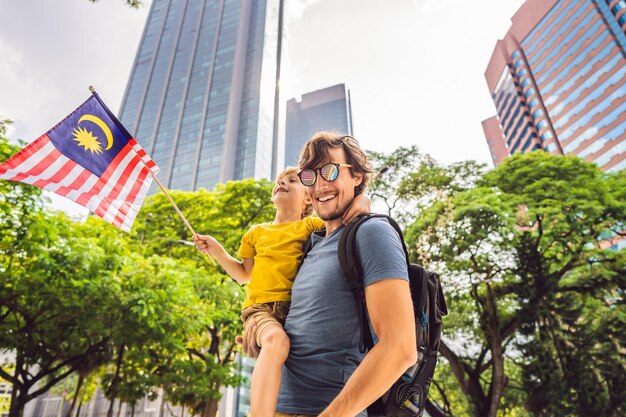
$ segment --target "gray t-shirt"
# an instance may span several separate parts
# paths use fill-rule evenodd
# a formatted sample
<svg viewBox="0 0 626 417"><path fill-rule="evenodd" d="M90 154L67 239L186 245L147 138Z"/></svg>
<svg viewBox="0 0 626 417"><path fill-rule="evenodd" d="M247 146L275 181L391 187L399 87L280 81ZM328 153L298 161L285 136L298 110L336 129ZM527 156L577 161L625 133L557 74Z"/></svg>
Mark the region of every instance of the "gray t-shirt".
<svg viewBox="0 0 626 417"><path fill-rule="evenodd" d="M285 325L286 332L289 336L291 345L290 352L282 373L282 383L276 411L294 414L316 415L322 412L341 390L364 356L358 349L360 331L354 298L337 261L337 247L343 227L325 238L316 235L312 236L313 246L303 262L293 286L291 306ZM398 235L386 220L378 218L367 221L357 230L357 254L363 269L365 287L385 278L400 278L408 280L406 260Z"/></svg>

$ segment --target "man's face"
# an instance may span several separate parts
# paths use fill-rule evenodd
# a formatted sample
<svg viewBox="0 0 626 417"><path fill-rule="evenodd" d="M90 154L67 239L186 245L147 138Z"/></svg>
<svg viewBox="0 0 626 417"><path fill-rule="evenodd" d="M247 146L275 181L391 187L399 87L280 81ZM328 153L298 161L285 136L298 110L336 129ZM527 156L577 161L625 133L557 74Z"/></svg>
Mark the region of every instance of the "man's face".
<svg viewBox="0 0 626 417"><path fill-rule="evenodd" d="M314 185L307 188L307 192L311 198L315 210L321 219L327 222L331 222L335 220L341 219L344 213L354 198L354 189L361 181L362 175L352 176L348 167L340 167L337 179L331 182L326 181L319 173L317 169L328 163L334 163L347 164L345 152L343 148L334 148L329 151L329 159L321 161L318 166L312 167L316 169L317 179Z"/></svg>

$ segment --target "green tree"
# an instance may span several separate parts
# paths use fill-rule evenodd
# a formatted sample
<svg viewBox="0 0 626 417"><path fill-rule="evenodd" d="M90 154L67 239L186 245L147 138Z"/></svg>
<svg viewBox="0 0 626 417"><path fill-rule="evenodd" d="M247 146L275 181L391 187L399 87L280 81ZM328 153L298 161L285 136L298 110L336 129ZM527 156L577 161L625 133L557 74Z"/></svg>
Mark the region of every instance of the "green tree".
<svg viewBox="0 0 626 417"><path fill-rule="evenodd" d="M100 299L106 297L108 276L104 269L110 262L109 256L96 248L88 240L72 239L74 225L65 216L41 212L27 215L21 214L17 217L30 219L28 227L16 236L23 236L20 241L9 239L11 233L3 234L3 246L0 252L0 267L3 273L0 277L0 349L15 353L15 371L12 375L0 368L0 375L13 386L10 416L20 416L26 403L82 367L87 362L106 360L109 354L108 347L110 335L102 325L107 313L101 306Z"/></svg>
<svg viewBox="0 0 626 417"><path fill-rule="evenodd" d="M90 241L72 239L74 225L66 216L45 211L40 189L16 182L0 181L0 292L0 350L15 356L10 370L4 363L0 369L0 376L12 385L12 395L9 416L20 416L25 404L74 372L87 361L107 357L107 338L98 328L98 323L90 318L102 313L92 308L106 283L90 278L105 269L109 261L102 251L92 250ZM9 144L3 136L7 126L2 122L0 130L0 157L2 162L19 149Z"/></svg>
<svg viewBox="0 0 626 417"><path fill-rule="evenodd" d="M418 172L425 172L432 173L438 166L435 160L428 155L420 152L418 147L414 145L410 147L400 147L390 154L372 151L366 152L374 170L373 176L369 186L368 194L374 202L379 201L386 205L388 215L393 216L402 224L413 219L414 206L408 204L404 194L401 190L401 186L405 178Z"/></svg>
<svg viewBox="0 0 626 417"><path fill-rule="evenodd" d="M70 415L85 391L83 382L99 373L105 393L111 401L118 399L132 403L167 382L167 396L208 416L215 415L220 386L238 384L240 380L234 363L235 337L241 330L239 315L243 291L204 256L188 245L191 236L162 194L156 194L145 207L132 234L127 235L92 216L83 224L73 223L64 215L47 211L39 189L18 183L1 181L0 210L0 271L0 349L16 354L15 367L1 366L0 375L14 386L10 416L20 416L27 402L74 375L72 402ZM270 201L271 183L248 180L218 186L213 192L173 193L178 204L199 231L216 235L233 254L244 232L254 223L270 220L275 212ZM0 137L0 155L4 161L18 150Z"/></svg>
<svg viewBox="0 0 626 417"><path fill-rule="evenodd" d="M244 291L222 271L218 265L214 265L194 248L184 243L191 240L191 234L177 216L165 196L158 192L147 201L138 219L132 235L137 251L147 256L167 256L175 259L181 270L185 270L199 299L197 305L202 310L201 331L187 339L185 353L170 356L159 371L160 380L169 401L182 405L205 417L213 417L216 412L222 386L234 386L240 383L234 358L236 350L235 338L241 331L240 314ZM236 255L242 235L254 224L272 220L275 213L271 200L272 183L266 181L242 180L219 185L212 191L201 190L194 192L172 192L172 197L197 233L214 235L230 253Z"/></svg>
<svg viewBox="0 0 626 417"><path fill-rule="evenodd" d="M447 336L440 348L476 416L495 416L504 404L522 403L535 415L624 415L624 395L626 363L623 357L625 312L623 295L625 266L624 250L607 249L607 238L623 232L626 216L624 193L626 186L624 173L604 174L594 165L573 157L557 157L540 151L524 155L515 155L487 174L473 163L457 164L456 169L438 169L443 176L415 175L408 177L400 187L406 197L423 200L430 194L431 202L410 227L406 235L419 262L443 274L451 313L445 324Z"/></svg>

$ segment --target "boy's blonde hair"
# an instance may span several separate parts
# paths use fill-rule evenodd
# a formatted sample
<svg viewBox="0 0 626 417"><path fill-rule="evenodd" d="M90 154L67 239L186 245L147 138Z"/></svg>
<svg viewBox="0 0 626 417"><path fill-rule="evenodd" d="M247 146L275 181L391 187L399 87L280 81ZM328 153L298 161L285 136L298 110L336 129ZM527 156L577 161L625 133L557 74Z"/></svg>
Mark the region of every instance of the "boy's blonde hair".
<svg viewBox="0 0 626 417"><path fill-rule="evenodd" d="M287 176L291 174L299 174L299 169L292 166L288 166L282 171L278 174L274 183L278 183L282 179ZM301 218L305 218L313 213L313 206L311 201L308 201L305 206L301 215Z"/></svg>

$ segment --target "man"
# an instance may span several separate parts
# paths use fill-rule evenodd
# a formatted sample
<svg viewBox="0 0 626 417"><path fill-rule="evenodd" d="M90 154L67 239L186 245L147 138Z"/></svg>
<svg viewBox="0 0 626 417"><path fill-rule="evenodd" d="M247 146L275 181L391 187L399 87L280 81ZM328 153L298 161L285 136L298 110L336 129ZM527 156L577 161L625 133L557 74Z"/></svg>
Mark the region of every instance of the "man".
<svg viewBox="0 0 626 417"><path fill-rule="evenodd" d="M312 248L303 261L293 286L291 307L284 327L291 343L289 356L283 369L282 384L277 407L277 416L312 415L340 417L353 417L361 413L390 387L416 360L414 323L405 256L398 235L385 220L375 219L366 222L357 232L357 253L362 267L366 301L370 323L378 340L373 349L364 354L359 352L359 325L354 298L341 271L337 257L338 242L343 225L342 218L354 197L365 190L370 179L372 170L366 156L354 138L320 131L307 142L299 160L300 180L306 187L316 212L325 223L326 231L312 236ZM253 357L259 353L254 341L254 327L248 326L244 341L244 350Z"/></svg>

